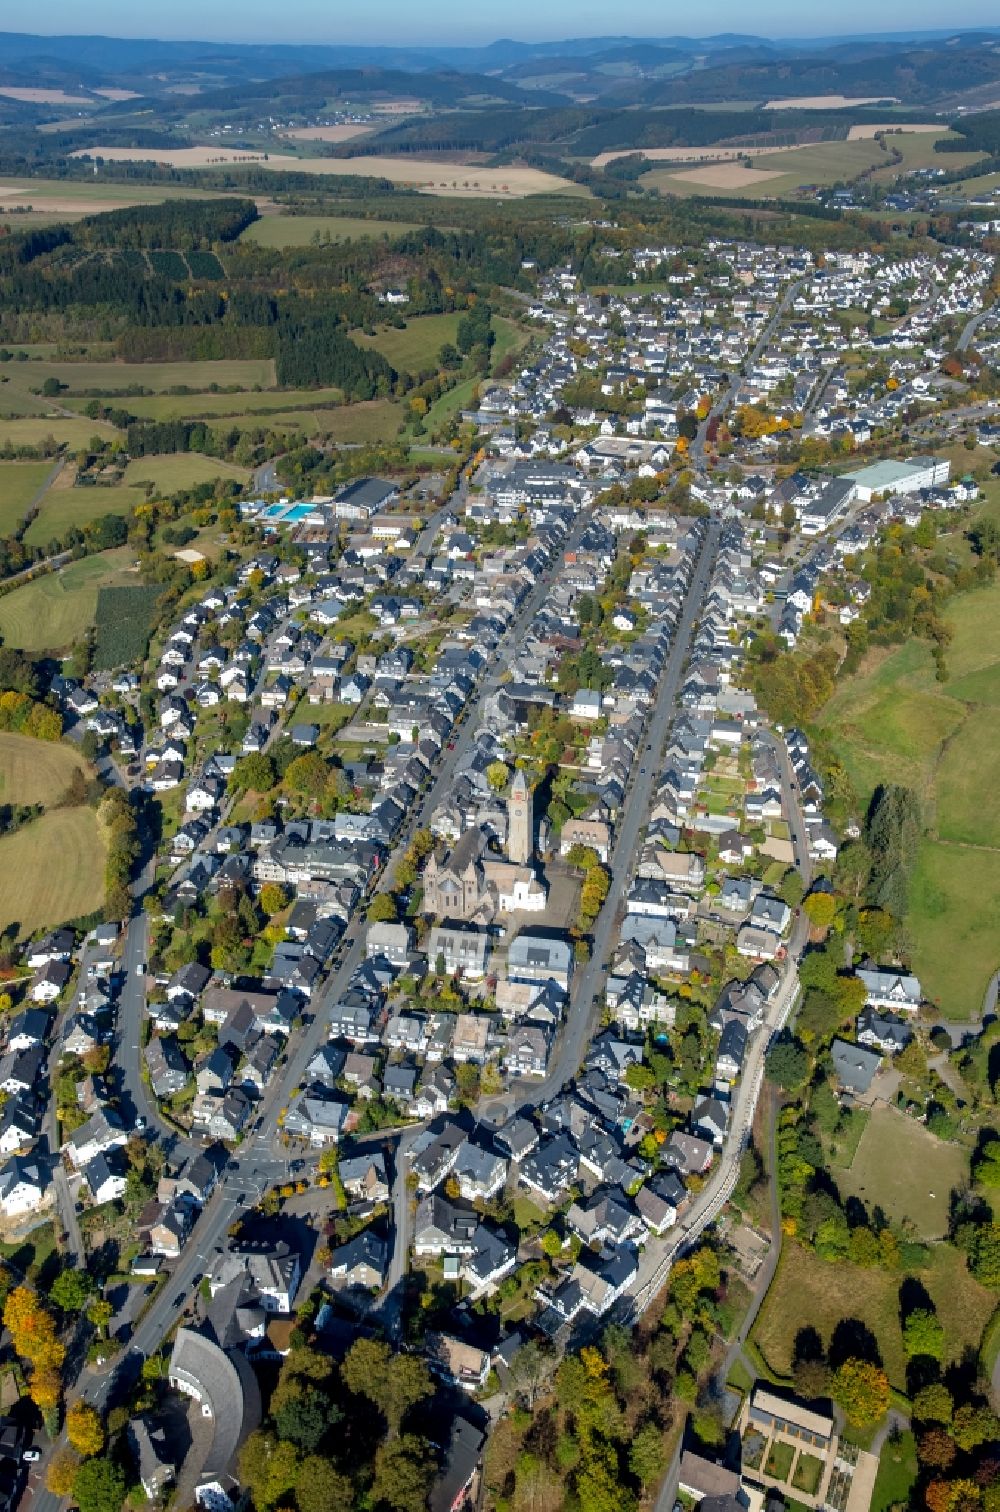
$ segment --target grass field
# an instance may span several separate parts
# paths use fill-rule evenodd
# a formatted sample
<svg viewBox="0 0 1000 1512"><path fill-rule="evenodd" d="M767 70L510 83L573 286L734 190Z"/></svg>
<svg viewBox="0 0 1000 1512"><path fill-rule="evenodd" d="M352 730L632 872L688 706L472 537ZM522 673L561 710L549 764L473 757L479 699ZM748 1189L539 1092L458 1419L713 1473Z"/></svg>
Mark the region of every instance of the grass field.
<svg viewBox="0 0 1000 1512"><path fill-rule="evenodd" d="M162 394L130 398L124 402L129 412L138 418L154 420L234 417L238 419L247 416L260 417L255 423L264 424L272 414L279 421L285 417L279 411L289 411L310 406L340 405L343 391L335 388L310 390L250 390L231 394L195 393L187 395ZM82 408L81 402L69 400L69 406Z"/></svg>
<svg viewBox="0 0 1000 1512"><path fill-rule="evenodd" d="M372 219L356 217L265 215L246 229L240 239L268 247L277 248L310 245L317 234L322 242L331 242L387 236L392 238L420 228L418 223Z"/></svg>
<svg viewBox="0 0 1000 1512"><path fill-rule="evenodd" d="M217 199L223 191L210 191L182 185L163 185L105 181L98 176L91 180L75 181L9 177L5 175L0 190L0 205L7 208L31 206L33 210L50 221L54 218L70 219L136 204L157 204L169 199ZM32 219L28 215L18 214L17 226L32 225Z"/></svg>
<svg viewBox="0 0 1000 1512"><path fill-rule="evenodd" d="M250 470L222 460L195 453L180 453L144 457L129 463L125 471L125 485L140 486L149 481L162 493L170 493L219 478L229 479L244 484L250 479Z"/></svg>
<svg viewBox="0 0 1000 1512"><path fill-rule="evenodd" d="M427 368L436 368L438 354L442 345L455 342L458 325L462 317L461 312L413 317L403 328L387 327L372 336L356 331L351 335L358 343L376 349L398 370L414 372ZM495 341L492 354L493 365L527 339L526 334L513 322L502 317L494 317Z"/></svg>
<svg viewBox="0 0 1000 1512"><path fill-rule="evenodd" d="M857 1319L874 1334L892 1386L906 1391L906 1363L900 1325L899 1290L903 1277L900 1273L858 1267L848 1262L828 1263L797 1243L785 1243L776 1273L753 1330L752 1338L770 1369L782 1377L791 1372L797 1331L808 1325L815 1327L828 1347L836 1327L843 1319ZM934 1245L926 1265L916 1273L932 1299L945 1330L949 1358L958 1360L966 1346L977 1351L980 1338L993 1310L995 1297L970 1276L963 1255L948 1245Z"/></svg>
<svg viewBox="0 0 1000 1512"><path fill-rule="evenodd" d="M66 651L94 624L99 587L104 586L131 585L137 582L136 573L127 570L135 558L131 548L124 547L70 563L58 572L45 575L25 584L0 599L0 634L6 644L35 653Z"/></svg>
<svg viewBox="0 0 1000 1512"><path fill-rule="evenodd" d="M389 326L372 336L357 331L351 335L359 344L376 349L397 369L414 372L424 368L436 368L438 351L445 342L454 344L461 313L454 312L420 316L410 319L403 328Z"/></svg>
<svg viewBox="0 0 1000 1512"><path fill-rule="evenodd" d="M837 1171L837 1183L843 1196L858 1196L868 1205L878 1204L894 1223L909 1218L922 1239L937 1239L947 1232L951 1191L969 1179L968 1153L955 1145L941 1141L920 1124L894 1108L875 1105L848 1171Z"/></svg>
<svg viewBox="0 0 1000 1512"><path fill-rule="evenodd" d="M144 489L137 487L75 487L64 488L53 487L45 495L38 514L24 534L25 544L45 546L51 541L63 539L68 528L74 526L81 528L90 521L107 514L126 515L133 506L146 498Z"/></svg>
<svg viewBox="0 0 1000 1512"><path fill-rule="evenodd" d="M892 1507L909 1505L910 1493L917 1477L918 1468L915 1441L912 1432L904 1431L897 1440L888 1439L882 1449L869 1512L889 1512Z"/></svg>
<svg viewBox="0 0 1000 1512"><path fill-rule="evenodd" d="M0 929L17 923L21 936L95 911L103 902L105 849L96 814L87 806L51 811L9 836L0 839Z"/></svg>
<svg viewBox="0 0 1000 1512"><path fill-rule="evenodd" d="M52 806L65 792L75 770L87 771L86 763L70 744L41 741L26 736L0 731L0 803Z"/></svg>
<svg viewBox="0 0 1000 1512"><path fill-rule="evenodd" d="M347 406L315 411L303 410L274 416L272 424L276 428L300 428L308 436L330 436L336 441L345 444L390 441L395 439L400 425L405 418L402 406L394 400L374 400Z"/></svg>
<svg viewBox="0 0 1000 1512"><path fill-rule="evenodd" d="M921 798L926 829L911 890L908 930L914 946L913 964L928 997L954 1018L968 1017L979 1010L988 980L1000 962L1000 749L994 736L996 710L1000 703L1000 585L956 597L946 610L953 634L947 657L949 681L938 684L927 646L918 640L870 658L860 672L840 687L823 712L821 723L846 767L863 807L877 781L893 781L912 786Z"/></svg>
<svg viewBox="0 0 1000 1512"><path fill-rule="evenodd" d="M898 152L903 157L900 164L876 170L872 176L874 181L885 183L922 168L946 167L949 172L970 166L983 157L982 152L949 152L947 156L935 151L935 142L946 139L952 141L958 140L958 134L947 129L933 132L920 132L906 131L889 135L886 139L890 152Z"/></svg>
<svg viewBox="0 0 1000 1512"><path fill-rule="evenodd" d="M424 424L428 432L431 433L460 411L471 406L474 391L479 380L469 379L458 384L453 388L447 391L432 403L424 419Z"/></svg>
<svg viewBox="0 0 1000 1512"><path fill-rule="evenodd" d="M66 386L60 402L84 391L113 394L136 384L159 393L174 387L185 386L198 390L207 390L212 384L243 389L272 388L275 380L273 359L234 360L133 363L41 360L8 365L10 384L4 386L0 403L6 404L8 392L25 391L40 387L47 378L54 378Z"/></svg>
<svg viewBox="0 0 1000 1512"><path fill-rule="evenodd" d="M109 439L121 434L112 427L83 417L79 419L56 415L17 418L0 419L0 445L9 444L16 447L39 447L51 441L72 451L88 447L91 438L97 435Z"/></svg>
<svg viewBox="0 0 1000 1512"><path fill-rule="evenodd" d="M0 537L12 534L21 523L28 507L51 473L53 464L47 461L39 463L0 463Z"/></svg>

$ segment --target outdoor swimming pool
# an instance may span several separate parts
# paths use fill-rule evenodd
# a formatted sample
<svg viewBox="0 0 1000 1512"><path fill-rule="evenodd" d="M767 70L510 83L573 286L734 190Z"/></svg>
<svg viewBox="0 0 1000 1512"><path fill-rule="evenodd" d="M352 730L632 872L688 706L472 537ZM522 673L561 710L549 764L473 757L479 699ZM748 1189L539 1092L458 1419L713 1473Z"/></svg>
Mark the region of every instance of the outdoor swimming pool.
<svg viewBox="0 0 1000 1512"><path fill-rule="evenodd" d="M298 523L313 512L313 504L306 502L293 505L272 504L264 511L263 518L274 523L293 524Z"/></svg>

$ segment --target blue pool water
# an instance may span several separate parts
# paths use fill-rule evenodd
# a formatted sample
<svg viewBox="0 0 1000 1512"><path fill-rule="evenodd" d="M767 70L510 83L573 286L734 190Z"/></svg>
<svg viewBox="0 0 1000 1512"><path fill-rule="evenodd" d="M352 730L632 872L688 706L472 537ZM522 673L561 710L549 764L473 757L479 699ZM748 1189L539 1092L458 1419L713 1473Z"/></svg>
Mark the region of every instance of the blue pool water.
<svg viewBox="0 0 1000 1512"><path fill-rule="evenodd" d="M313 506L306 501L292 506L277 504L270 505L264 512L263 518L272 521L284 523L298 523L312 512Z"/></svg>

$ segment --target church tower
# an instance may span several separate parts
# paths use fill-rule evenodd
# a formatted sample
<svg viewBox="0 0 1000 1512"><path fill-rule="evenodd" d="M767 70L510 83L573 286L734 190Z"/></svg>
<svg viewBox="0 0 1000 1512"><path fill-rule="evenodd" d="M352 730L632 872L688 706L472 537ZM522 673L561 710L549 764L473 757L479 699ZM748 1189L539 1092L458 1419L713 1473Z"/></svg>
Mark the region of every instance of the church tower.
<svg viewBox="0 0 1000 1512"><path fill-rule="evenodd" d="M508 803L508 839L507 850L510 861L518 865L526 865L533 855L533 804L532 795L522 771L518 770L513 778Z"/></svg>

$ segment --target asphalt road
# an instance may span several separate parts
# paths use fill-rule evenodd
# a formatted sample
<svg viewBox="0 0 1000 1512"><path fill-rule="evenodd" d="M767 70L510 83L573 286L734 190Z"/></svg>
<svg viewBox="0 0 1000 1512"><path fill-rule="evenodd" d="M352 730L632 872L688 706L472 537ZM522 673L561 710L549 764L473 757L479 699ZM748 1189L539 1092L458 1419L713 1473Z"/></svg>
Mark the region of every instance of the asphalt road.
<svg viewBox="0 0 1000 1512"><path fill-rule="evenodd" d="M708 426L713 418L721 418L731 406L740 382L740 374L729 375L726 387L719 394L699 428L691 447L691 462L697 471L704 468ZM757 340L743 360L741 373L749 369L764 353L789 306L803 285L804 280L800 279L789 284Z"/></svg>
<svg viewBox="0 0 1000 1512"><path fill-rule="evenodd" d="M577 1072L596 1027L598 998L625 894L638 851L640 832L647 821L663 745L678 708L677 699L694 629L706 591L722 528L718 521L709 524L647 725L644 750L634 770L611 860L609 893L596 924L590 960L574 979L569 1006L550 1071L543 1081L517 1082L505 1096L492 1099L480 1110L490 1123L498 1125L525 1107L540 1105L552 1098ZM401 1285L406 1270L412 1200L406 1188L407 1151L416 1131L411 1129L399 1140L393 1186L393 1250L382 1310L382 1317L392 1329L398 1326ZM504 663L498 655L494 671L484 687L483 696L498 684ZM525 606L531 617L548 587L543 583ZM474 736L473 720L469 718L456 759ZM569 551L583 524L573 532L564 549Z"/></svg>

